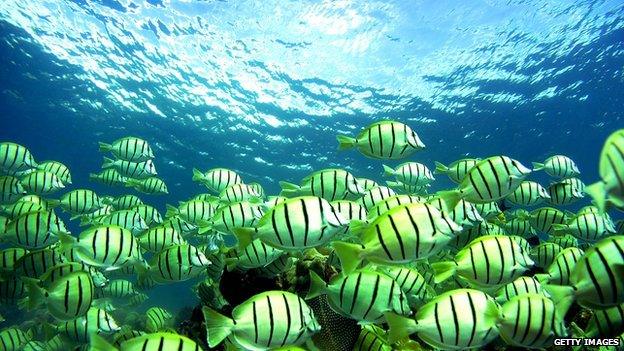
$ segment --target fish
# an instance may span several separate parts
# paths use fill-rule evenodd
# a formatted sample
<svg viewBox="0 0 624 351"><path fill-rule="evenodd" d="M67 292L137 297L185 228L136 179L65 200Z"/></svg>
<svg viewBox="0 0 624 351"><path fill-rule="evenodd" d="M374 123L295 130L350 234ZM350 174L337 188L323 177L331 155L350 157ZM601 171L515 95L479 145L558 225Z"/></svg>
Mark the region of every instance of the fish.
<svg viewBox="0 0 624 351"><path fill-rule="evenodd" d="M533 162L533 171L537 171L544 170L549 176L557 178L567 178L574 177L580 175L580 171L578 167L574 161L570 158L566 156L562 155L555 155L548 158L542 163L537 162Z"/></svg>
<svg viewBox="0 0 624 351"><path fill-rule="evenodd" d="M312 196L303 196L289 199L279 204L265 213L255 227L247 227L237 228L233 230L239 241L239 248L245 248L255 237L261 240L266 244L284 250L298 250L304 248L310 248L322 246L327 243L348 224L336 211L327 200Z"/></svg>
<svg viewBox="0 0 624 351"><path fill-rule="evenodd" d="M45 288L40 287L34 280L26 280L25 282L29 297L29 309L33 309L42 304L46 305L50 314L57 319L63 321L71 320L85 315L89 309L95 293L95 288L90 274L82 271L78 271L63 276L56 280Z"/></svg>
<svg viewBox="0 0 624 351"><path fill-rule="evenodd" d="M27 293L26 287L24 281L19 277L13 276L9 276L0 281L0 300L3 304L12 305L14 304L23 298L26 297Z"/></svg>
<svg viewBox="0 0 624 351"><path fill-rule="evenodd" d="M498 287L511 282L533 266L534 262L518 243L512 237L501 235L486 235L475 239L456 254L453 261L433 262L431 266L435 273L435 282L440 283L456 274L469 281L476 286L483 287Z"/></svg>
<svg viewBox="0 0 624 351"><path fill-rule="evenodd" d="M391 344L387 341L387 337L385 331L378 327L374 325L367 325L362 327L362 329L354 346L353 350L356 351L374 350L381 351L392 351L393 349Z"/></svg>
<svg viewBox="0 0 624 351"><path fill-rule="evenodd" d="M285 252L265 244L258 239L254 239L251 243L241 250L232 249L225 259L225 262L229 270L233 270L235 268L246 270L264 267L270 264L281 256Z"/></svg>
<svg viewBox="0 0 624 351"><path fill-rule="evenodd" d="M84 316L56 325L55 329L56 333L65 337L68 339L81 344L85 344L89 342L92 334L110 334L120 330L121 329L113 317L109 313L102 309L91 307Z"/></svg>
<svg viewBox="0 0 624 351"><path fill-rule="evenodd" d="M163 180L157 177L152 176L142 179L128 178L125 183L125 186L134 188L137 191L146 194L156 195L169 194L167 186Z"/></svg>
<svg viewBox="0 0 624 351"><path fill-rule="evenodd" d="M140 293L135 289L135 288L133 283L127 280L121 279L116 279L110 281L102 290L103 295L108 298L121 299L127 299Z"/></svg>
<svg viewBox="0 0 624 351"><path fill-rule="evenodd" d="M595 242L605 237L616 233L617 232L613 222L607 217L602 214L589 212L591 213L584 213L571 218L566 224L553 224L554 234L559 235L566 234L570 234L579 239L589 242Z"/></svg>
<svg viewBox="0 0 624 351"><path fill-rule="evenodd" d="M33 330L24 331L17 326L13 326L11 327L5 328L0 331L0 345L2 345L2 351L17 351L21 350L23 346L27 343L32 340L33 336ZM2 151L2 145L8 143L2 143L0 146L0 151Z"/></svg>
<svg viewBox="0 0 624 351"><path fill-rule="evenodd" d="M39 163L36 167L36 169L49 172L54 174L60 179L63 184L72 184L71 174L68 167L59 161L54 161L50 160L48 161L44 161Z"/></svg>
<svg viewBox="0 0 624 351"><path fill-rule="evenodd" d="M14 244L27 249L35 249L44 248L57 242L60 234L67 234L69 233L65 225L53 211L39 211L26 213L16 218L7 224L4 233L0 234L0 240Z"/></svg>
<svg viewBox="0 0 624 351"><path fill-rule="evenodd" d="M117 169L113 168L108 168L98 173L89 173L89 181L99 182L111 186L124 186L129 178L121 175Z"/></svg>
<svg viewBox="0 0 624 351"><path fill-rule="evenodd" d="M431 205L418 203L396 206L369 223L353 221L349 224L351 234L359 237L361 244L334 241L332 245L341 261L343 272L348 273L353 271L364 260L379 264L401 264L428 258L441 250L463 229L453 222L446 220L441 212Z"/></svg>
<svg viewBox="0 0 624 351"><path fill-rule="evenodd" d="M14 265L14 273L25 278L25 277L34 278L39 278L50 268L60 263L66 262L67 258L63 255L50 247L46 247L46 248L30 251L17 260Z"/></svg>
<svg viewBox="0 0 624 351"><path fill-rule="evenodd" d="M175 228L166 226L159 225L151 228L139 236L137 238L141 247L146 250L152 252L157 253L171 246L176 245L185 244L186 240L181 235Z"/></svg>
<svg viewBox="0 0 624 351"><path fill-rule="evenodd" d="M103 203L111 205L116 210L128 210L135 206L142 205L144 204L142 200L137 196L128 194L129 195L123 195L113 199L109 201L103 200Z"/></svg>
<svg viewBox="0 0 624 351"><path fill-rule="evenodd" d="M168 326L170 321L174 316L166 310L160 307L152 307L146 311L146 330L151 333L155 332L160 331Z"/></svg>
<svg viewBox="0 0 624 351"><path fill-rule="evenodd" d="M594 338L598 337L605 338L615 338L623 332L624 328L624 304L620 304L606 309L598 310L592 310L593 314L588 323L587 328L583 331L582 336L586 338Z"/></svg>
<svg viewBox="0 0 624 351"><path fill-rule="evenodd" d="M367 214L364 219L357 219L363 221L373 221L379 216L385 213L395 207L406 204L411 203L426 203L425 199L419 196L413 195L394 195L381 200L378 202L367 211L362 205L356 203L356 205L360 206Z"/></svg>
<svg viewBox="0 0 624 351"><path fill-rule="evenodd" d="M548 188L549 197L548 202L552 205L568 205L576 202L581 199L585 196L583 192L572 184L568 182L552 183Z"/></svg>
<svg viewBox="0 0 624 351"><path fill-rule="evenodd" d="M53 206L60 205L62 209L74 215L78 215L91 213L102 207L104 205L100 198L94 191L87 189L76 189L62 195L58 201L49 202Z"/></svg>
<svg viewBox="0 0 624 351"><path fill-rule="evenodd" d="M346 199L349 194L358 195L365 191L359 185L355 177L347 171L340 169L323 169L309 175L302 180L300 185L298 185L283 181L278 182L283 191L279 194L286 197L303 196L308 195L320 197L328 201L342 200Z"/></svg>
<svg viewBox="0 0 624 351"><path fill-rule="evenodd" d="M99 142L99 150L102 152L110 152L117 158L123 160L134 162L141 162L149 160L155 157L152 149L147 141L136 137L130 136L118 139L109 144L103 142Z"/></svg>
<svg viewBox="0 0 624 351"><path fill-rule="evenodd" d="M311 309L302 298L292 293L281 291L266 291L251 297L233 309L231 319L204 305L202 310L206 324L208 346L213 348L220 344L225 338L232 336L231 340L244 349L265 350L281 347L285 345L300 345L321 329Z"/></svg>
<svg viewBox="0 0 624 351"><path fill-rule="evenodd" d="M558 285L568 285L570 275L575 265L584 254L584 250L574 247L563 249L556 255L554 261L546 269L544 274L535 274L534 277L542 283Z"/></svg>
<svg viewBox="0 0 624 351"><path fill-rule="evenodd" d="M540 294L550 298L550 296L538 279L534 277L522 276L499 288L495 294L495 300L501 304L505 303L514 297L526 294Z"/></svg>
<svg viewBox="0 0 624 351"><path fill-rule="evenodd" d="M331 307L337 312L363 323L382 322L385 312L393 311L402 315L410 315L411 311L406 296L394 279L387 275L370 270L362 269L350 273L336 279L329 284L325 283L321 277L313 271L310 271L310 289L305 299L311 299L326 293Z"/></svg>
<svg viewBox="0 0 624 351"><path fill-rule="evenodd" d="M198 221L199 229L198 234L204 234L215 230L221 233L233 233L234 228L247 227L251 227L257 224L257 221L263 216L264 212L261 204L253 203L246 201L242 201L220 206L208 221Z"/></svg>
<svg viewBox="0 0 624 351"><path fill-rule="evenodd" d="M151 278L158 283L184 281L197 276L205 272L205 267L209 266L211 263L203 253L195 247L189 244L171 245L155 255L151 260L147 270L143 267L139 266L140 271L138 276L139 282L147 277Z"/></svg>
<svg viewBox="0 0 624 351"><path fill-rule="evenodd" d="M65 186L61 180L53 173L45 171L35 171L23 177L20 181L23 186L28 192L33 193L37 195L49 195L61 189L65 188Z"/></svg>
<svg viewBox="0 0 624 351"><path fill-rule="evenodd" d="M13 272L15 263L22 257L29 252L24 248L12 247L13 248L8 248L0 250L0 271L5 272Z"/></svg>
<svg viewBox="0 0 624 351"><path fill-rule="evenodd" d="M178 208L168 205L165 217L169 218L178 215L179 217L192 224L197 225L202 222L205 222L211 220L216 211L217 207L216 204L201 200L192 200L185 202L181 202Z"/></svg>
<svg viewBox="0 0 624 351"><path fill-rule="evenodd" d="M0 174L12 175L21 172L37 167L37 163L29 150L25 146L10 142L2 142L0 145Z"/></svg>
<svg viewBox="0 0 624 351"><path fill-rule="evenodd" d="M422 341L435 348L451 350L460 350L483 347L493 340L498 336L498 323L500 316L500 306L492 297L481 291L470 289L455 289L439 295L420 308L412 319L391 313L386 313L386 317L389 327L389 342L393 343L415 332Z"/></svg>
<svg viewBox="0 0 624 351"><path fill-rule="evenodd" d="M192 180L200 183L206 186L211 191L217 195L227 188L233 185L242 183L241 177L235 171L223 168L214 168L205 172L204 173L194 167Z"/></svg>
<svg viewBox="0 0 624 351"><path fill-rule="evenodd" d="M403 267L397 266L381 266L378 268L381 272L385 273L397 282L400 288L406 296L409 304L412 309L416 310L421 306L436 296L436 294L432 287L428 285L424 277L419 273L417 269L407 266Z"/></svg>
<svg viewBox="0 0 624 351"><path fill-rule="evenodd" d="M158 175L156 168L152 160L149 160L141 162L137 162L127 161L119 159L115 160L105 157L102 165L102 169L113 168L117 170L120 175L127 178L142 179L148 178Z"/></svg>
<svg viewBox="0 0 624 351"><path fill-rule="evenodd" d="M92 334L89 351L156 351L165 350L192 351L203 351L203 348L194 341L185 336L179 334L167 332L161 332L145 334L141 335L133 330L131 335L125 340L119 339L119 346L112 345L99 335Z"/></svg>
<svg viewBox="0 0 624 351"><path fill-rule="evenodd" d="M609 136L606 141L601 151L599 159L599 172L601 180L586 187L585 191L590 195L601 212L605 211L607 200L618 208L624 208L624 129L620 129Z"/></svg>
<svg viewBox="0 0 624 351"><path fill-rule="evenodd" d="M551 242L545 242L531 248L530 255L534 261L536 266L546 269L548 267L554 262L555 258L563 249L562 247L555 243Z"/></svg>
<svg viewBox="0 0 624 351"><path fill-rule="evenodd" d="M162 215L160 213L155 207L149 205L142 204L136 205L131 207L130 210L138 213L141 218L145 221L146 225L150 226L156 224L161 224L163 221Z"/></svg>
<svg viewBox="0 0 624 351"><path fill-rule="evenodd" d="M87 265L82 262L64 262L55 265L45 270L45 273L39 277L40 282L46 285L48 285L60 278L73 272L82 271L86 272L90 274L95 287L102 287L108 283L108 278L96 269Z"/></svg>
<svg viewBox="0 0 624 351"><path fill-rule="evenodd" d="M479 203L473 204L476 210L479 214L482 219L486 220L490 220L496 218L502 212L498 206L497 202L488 202L486 203Z"/></svg>
<svg viewBox="0 0 624 351"><path fill-rule="evenodd" d="M568 336L564 322L565 315L571 304L556 304L549 298L540 294L533 294L529 293L513 297L501 306L501 316L498 324L500 336L508 345L532 349L542 349L553 344L554 338L559 337L559 338Z"/></svg>
<svg viewBox="0 0 624 351"><path fill-rule="evenodd" d="M366 190L360 198L356 202L362 205L368 212L372 208L378 203L392 196L397 195L395 191L387 187L379 186Z"/></svg>
<svg viewBox="0 0 624 351"><path fill-rule="evenodd" d="M430 183L435 180L435 178L427 166L421 163L413 162L407 162L399 165L394 169L386 165L382 165L384 170L384 175L389 176L393 176L399 182L410 185L422 187Z"/></svg>
<svg viewBox="0 0 624 351"><path fill-rule="evenodd" d="M11 176L0 176L0 204L5 205L11 204L17 201L17 200L28 193L21 183L19 179Z"/></svg>
<svg viewBox="0 0 624 351"><path fill-rule="evenodd" d="M539 233L548 234L548 235L552 234L554 229L553 224L563 224L568 221L567 214L555 208L551 207L541 207L530 212L528 217L532 228Z"/></svg>
<svg viewBox="0 0 624 351"><path fill-rule="evenodd" d="M524 206L533 206L538 205L551 198L551 196L548 191L548 190L538 183L533 181L523 181L512 193L508 195L505 199L514 204Z"/></svg>
<svg viewBox="0 0 624 351"><path fill-rule="evenodd" d="M131 231L133 235L138 235L149 228L141 216L136 212L132 210L117 210L103 216L92 219L97 225L112 225L121 227ZM83 222L82 221L81 225L89 225L91 221Z"/></svg>
<svg viewBox="0 0 624 351"><path fill-rule="evenodd" d="M339 143L339 150L344 150L353 148L357 148L359 152L368 157L378 159L401 159L410 156L415 152L425 149L425 145L420 139L416 132L411 128L405 124L396 121L384 120L369 125L354 138L338 134L337 139Z"/></svg>
<svg viewBox="0 0 624 351"><path fill-rule="evenodd" d="M470 170L481 160L477 158L467 158L465 159L461 159L453 162L447 166L439 162L435 161L435 174L445 174L454 182L458 184L461 183Z"/></svg>
<svg viewBox="0 0 624 351"><path fill-rule="evenodd" d="M579 243L578 239L573 236L569 234L564 234L566 235L555 236L551 236L547 241L547 242L551 242L556 244L559 245L563 249L571 247L578 247Z"/></svg>
<svg viewBox="0 0 624 351"><path fill-rule="evenodd" d="M244 201L248 201L254 203L260 203L262 200L262 195L255 188L251 186L246 184L239 183L230 186L221 191L219 198L221 202L228 203L232 203Z"/></svg>

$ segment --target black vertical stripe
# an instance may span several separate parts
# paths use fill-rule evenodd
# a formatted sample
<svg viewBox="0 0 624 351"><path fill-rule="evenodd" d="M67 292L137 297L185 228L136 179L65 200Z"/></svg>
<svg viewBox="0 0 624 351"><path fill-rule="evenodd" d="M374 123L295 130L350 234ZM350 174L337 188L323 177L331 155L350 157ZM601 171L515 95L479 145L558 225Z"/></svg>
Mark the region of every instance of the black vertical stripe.
<svg viewBox="0 0 624 351"><path fill-rule="evenodd" d="M270 326L269 337L267 343L267 348L271 348L272 340L274 332L274 318L272 309L270 296L267 296L267 307L269 315L269 320Z"/></svg>

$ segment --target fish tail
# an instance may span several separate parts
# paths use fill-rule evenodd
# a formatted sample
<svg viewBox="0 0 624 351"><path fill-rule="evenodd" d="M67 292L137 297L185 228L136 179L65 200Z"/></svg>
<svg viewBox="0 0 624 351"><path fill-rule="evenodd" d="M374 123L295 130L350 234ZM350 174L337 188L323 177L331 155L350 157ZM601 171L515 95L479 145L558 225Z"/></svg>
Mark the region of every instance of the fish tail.
<svg viewBox="0 0 624 351"><path fill-rule="evenodd" d="M565 234L566 230L570 229L568 228L570 227L566 224L558 224L554 223L551 225L553 230L553 234L557 235L561 235Z"/></svg>
<svg viewBox="0 0 624 351"><path fill-rule="evenodd" d="M51 209L59 206L60 205L60 201L57 199L47 199L46 201L48 209Z"/></svg>
<svg viewBox="0 0 624 351"><path fill-rule="evenodd" d="M384 175L389 176L393 176L395 174L395 170L392 168L384 164L382 164L382 166L384 170Z"/></svg>
<svg viewBox="0 0 624 351"><path fill-rule="evenodd" d="M449 168L443 164L437 161L433 161L435 162L435 168L434 173L441 174L446 174L449 170Z"/></svg>
<svg viewBox="0 0 624 351"><path fill-rule="evenodd" d="M201 235L211 232L213 229L213 228L212 224L208 223L201 223L199 227L198 228L198 234Z"/></svg>
<svg viewBox="0 0 624 351"><path fill-rule="evenodd" d="M179 211L177 208L171 205L167 204L166 206L166 210L165 217L168 218L174 217Z"/></svg>
<svg viewBox="0 0 624 351"><path fill-rule="evenodd" d="M341 135L337 135L337 139L339 143L338 150L346 150L355 147L357 142L355 138L350 137Z"/></svg>
<svg viewBox="0 0 624 351"><path fill-rule="evenodd" d="M326 282L315 272L312 270L309 271L310 281L310 286L307 296L306 294L306 299L311 299L319 296L323 294L327 286Z"/></svg>
<svg viewBox="0 0 624 351"><path fill-rule="evenodd" d="M193 172L192 181L200 182L204 180L204 174L199 170L195 168L193 168Z"/></svg>
<svg viewBox="0 0 624 351"><path fill-rule="evenodd" d="M456 272L457 268L457 264L453 261L445 261L443 262L436 262L431 264L431 268L433 269L435 277L434 278L435 283L438 284L448 279L453 276Z"/></svg>
<svg viewBox="0 0 624 351"><path fill-rule="evenodd" d="M286 197L296 196L299 192L301 189L301 187L295 184L288 182L284 181L280 181L279 184L281 188L282 189L281 194Z"/></svg>
<svg viewBox="0 0 624 351"><path fill-rule="evenodd" d="M605 211L606 203L606 192L604 182L600 181L590 185L585 188L585 192L592 197L594 203L599 209L601 213Z"/></svg>
<svg viewBox="0 0 624 351"><path fill-rule="evenodd" d="M209 347L213 348L220 344L221 342L231 334L235 325L233 320L215 311L208 307L203 306L202 310L206 323L207 339Z"/></svg>
<svg viewBox="0 0 624 351"><path fill-rule="evenodd" d="M409 318L390 312L384 314L388 326L389 324L388 341L392 344L412 334L419 330L418 326L416 322L413 318Z"/></svg>
<svg viewBox="0 0 624 351"><path fill-rule="evenodd" d="M549 280L550 276L548 274L544 273L539 273L541 274L536 274L532 277L534 278L541 284L547 284Z"/></svg>
<svg viewBox="0 0 624 351"><path fill-rule="evenodd" d="M533 171L538 171L544 169L544 164L539 162L532 162L533 167Z"/></svg>
<svg viewBox="0 0 624 351"><path fill-rule="evenodd" d="M60 245L59 249L62 253L63 252L70 250L75 244L76 243L76 239L72 236L68 234L64 233L58 233L58 237L60 241Z"/></svg>
<svg viewBox="0 0 624 351"><path fill-rule="evenodd" d="M237 228L234 228L233 231L238 240L238 249L243 250L252 242L257 232L256 228L250 227L241 227Z"/></svg>
<svg viewBox="0 0 624 351"><path fill-rule="evenodd" d="M27 306L28 310L32 310L44 303L45 299L46 291L37 285L37 280L35 279L22 278L22 280L25 284L26 289L29 297Z"/></svg>
<svg viewBox="0 0 624 351"><path fill-rule="evenodd" d="M575 289L571 286L562 286L556 285L544 284L543 287L551 296L552 301L555 303L556 308L558 312L562 312L564 313L559 315L565 316L566 312L574 301L575 297Z"/></svg>
<svg viewBox="0 0 624 351"><path fill-rule="evenodd" d="M359 267L362 262L362 255L364 251L361 245L357 244L342 242L337 241L337 242L332 243L332 245L341 262L342 270L344 274L348 274L352 272Z"/></svg>
<svg viewBox="0 0 624 351"><path fill-rule="evenodd" d="M95 181L99 180L98 175L95 173L89 173L89 180L94 181Z"/></svg>
<svg viewBox="0 0 624 351"><path fill-rule="evenodd" d="M140 186L140 184L138 180L131 178L127 178L124 185L127 187L132 187L136 188L136 187Z"/></svg>
<svg viewBox="0 0 624 351"><path fill-rule="evenodd" d="M90 335L90 342L88 350L91 351L107 351L118 350L118 348L117 348L106 341L103 337L99 335L94 333L95 334Z"/></svg>
<svg viewBox="0 0 624 351"><path fill-rule="evenodd" d="M102 165L103 170L104 169L108 168L112 168L115 161L113 159L106 157L104 157L104 161Z"/></svg>
<svg viewBox="0 0 624 351"><path fill-rule="evenodd" d="M456 189L455 190L441 191L436 194L445 204L447 210L452 211L456 206L462 198L462 192Z"/></svg>
<svg viewBox="0 0 624 351"><path fill-rule="evenodd" d="M112 148L113 147L109 144L103 142L99 142L99 150L102 152L107 152L111 150Z"/></svg>

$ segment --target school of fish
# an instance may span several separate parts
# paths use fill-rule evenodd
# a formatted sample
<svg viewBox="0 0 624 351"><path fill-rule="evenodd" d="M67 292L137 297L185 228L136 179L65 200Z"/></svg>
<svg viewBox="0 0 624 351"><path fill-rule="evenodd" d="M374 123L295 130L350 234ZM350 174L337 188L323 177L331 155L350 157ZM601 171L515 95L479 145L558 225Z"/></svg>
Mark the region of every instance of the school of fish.
<svg viewBox="0 0 624 351"><path fill-rule="evenodd" d="M73 189L70 168L58 161L37 161L27 147L11 142L0 142L0 312L7 316L25 312L33 318L19 325L1 316L0 351L27 350L155 351L160 350L455 350L514 347L528 349L549 349L555 338L578 337L624 338L624 220L614 221L611 216L624 210L624 129L611 133L597 158L599 178L586 187L576 162L564 155L554 155L529 167L505 154L458 160L446 165L437 161L433 172L423 163L408 161L392 167L381 162L414 158L426 148L416 131L401 122L384 120L371 124L354 137L338 136L339 150L357 149L364 156L379 160L379 180L361 178L344 169L319 169L298 182L281 181L281 193L267 196L261 184L244 180L236 170L225 168L193 169L192 180L204 186L207 192L160 210L144 202L142 197L169 193L165 182L157 176L154 153L148 141L131 136L98 145L104 156L101 172L89 174L90 180L112 187L125 187L139 193L113 197L86 189ZM203 317L204 339L185 334L174 322L174 314L159 305L152 289L157 285L171 285L192 280ZM224 275L242 273L274 279L296 274L296 283L254 294L233 307L220 283ZM446 176L457 186L432 193L436 178ZM532 178L535 172L545 172L553 182L541 185ZM82 231L70 233L66 221L77 221ZM587 203L576 213L565 209L566 205ZM252 288L243 281L235 288L243 292ZM148 309L142 315L132 311L140 306Z"/></svg>

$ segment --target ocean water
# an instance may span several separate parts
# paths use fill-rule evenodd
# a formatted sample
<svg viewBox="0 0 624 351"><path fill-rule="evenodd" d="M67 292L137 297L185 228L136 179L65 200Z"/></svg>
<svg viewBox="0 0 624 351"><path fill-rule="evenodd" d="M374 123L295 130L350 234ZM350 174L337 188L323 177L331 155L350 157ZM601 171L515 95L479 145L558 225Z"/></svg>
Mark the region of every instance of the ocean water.
<svg viewBox="0 0 624 351"><path fill-rule="evenodd" d="M227 167L238 171L246 182L259 181L268 194L278 194L280 179L296 183L312 171L324 168L345 168L357 176L383 180L381 164L396 165L407 160L385 162L368 159L354 150L337 152L336 134L354 134L377 119L392 119L411 125L428 148L406 159L421 162L433 169L435 160L445 163L461 158L505 154L528 165L554 154L565 154L575 160L587 185L598 179L598 155L606 137L624 124L624 2L616 0L594 1L276 1L4 0L0 2L0 141L12 141L28 147L37 160L56 159L70 167L75 188L91 188L99 194L120 195L134 190L108 187L88 181L88 173L100 171L103 156L98 150L98 141L108 142L131 134L151 142L159 176L167 182L169 195L140 195L147 203L157 206L164 214L166 204L176 204L206 189L191 180L193 168ZM163 286L160 304L173 310L197 304L188 285ZM431 190L447 189L452 183L440 174ZM543 173L531 178L547 184L548 178ZM72 222L69 229L76 232L80 229Z"/></svg>

